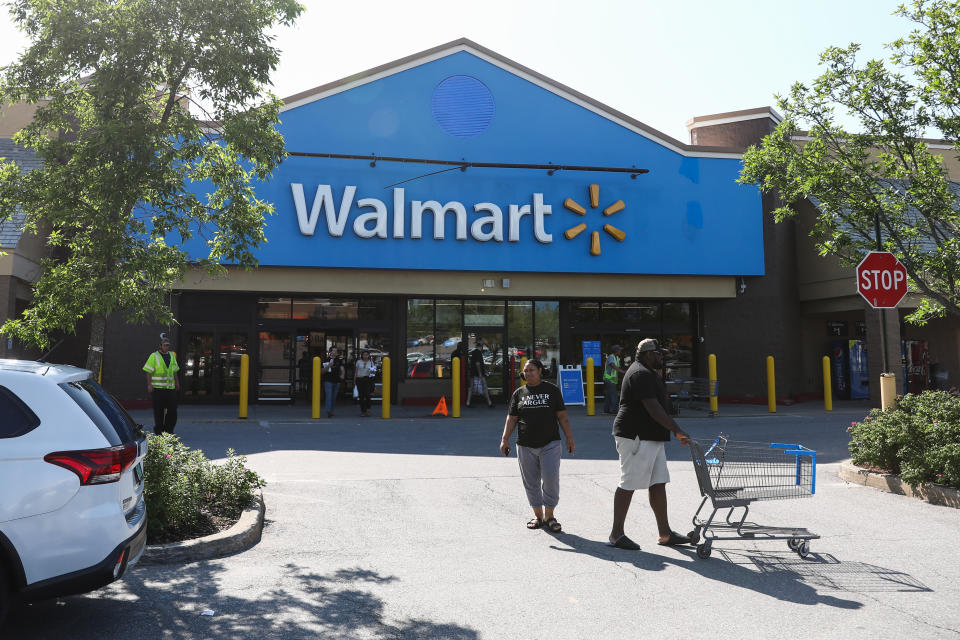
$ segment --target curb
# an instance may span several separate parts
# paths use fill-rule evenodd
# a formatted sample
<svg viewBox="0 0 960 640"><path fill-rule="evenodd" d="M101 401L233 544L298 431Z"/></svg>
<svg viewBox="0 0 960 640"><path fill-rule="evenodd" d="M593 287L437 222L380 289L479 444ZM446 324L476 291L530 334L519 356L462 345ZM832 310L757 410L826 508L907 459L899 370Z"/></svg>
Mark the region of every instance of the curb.
<svg viewBox="0 0 960 640"><path fill-rule="evenodd" d="M253 505L245 509L236 523L226 530L200 538L162 545L148 545L139 561L140 564L168 564L185 563L222 557L248 549L260 540L264 522L265 507L261 490L256 492Z"/></svg>
<svg viewBox="0 0 960 640"><path fill-rule="evenodd" d="M960 509L960 490L947 486L930 483L926 483L914 489L908 484L904 482L896 475L872 471L855 466L849 460L841 463L839 474L840 478L846 481L878 489L895 494L916 498L932 504Z"/></svg>

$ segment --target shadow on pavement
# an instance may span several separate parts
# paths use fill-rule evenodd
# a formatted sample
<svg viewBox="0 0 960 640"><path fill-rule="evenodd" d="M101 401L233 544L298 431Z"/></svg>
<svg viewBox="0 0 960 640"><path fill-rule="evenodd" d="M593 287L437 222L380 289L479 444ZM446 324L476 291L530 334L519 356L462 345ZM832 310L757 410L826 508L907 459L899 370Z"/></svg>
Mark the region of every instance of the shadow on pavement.
<svg viewBox="0 0 960 640"><path fill-rule="evenodd" d="M860 609L865 605L861 602L823 594L817 590L857 593L884 591L931 592L929 588L908 574L858 562L842 562L828 554L812 554L805 561L791 553L787 556L771 553L714 549L714 556L705 560L699 559L693 547L678 547L663 550L668 554L675 553L676 557L645 552L613 549L601 541L589 540L575 534L559 533L553 535L561 545L550 545L554 549L565 552L585 554L596 558L634 567L644 571L660 571L671 565L694 572L704 578L760 593L776 599L804 605L824 605L845 609Z"/></svg>
<svg viewBox="0 0 960 640"><path fill-rule="evenodd" d="M283 566L288 579L298 584L293 593L282 588L261 592L251 584L240 594L223 594L218 586L221 569L217 563L196 563L160 569L151 566L149 573L136 567L123 580L95 593L18 606L11 610L7 625L1 632L3 638L28 638L32 640L134 637L139 638L312 638L345 637L473 640L479 638L478 631L450 623L442 623L416 618L389 622L384 616L385 601L362 587L366 585L381 585L399 581L395 576L385 576L359 567L339 570L330 575L310 573L293 564ZM200 615L206 609L215 611L213 616Z"/></svg>
<svg viewBox="0 0 960 640"><path fill-rule="evenodd" d="M312 422L265 419L242 422L191 422L185 415L175 431L188 446L203 449L209 458L223 457L229 447L244 455L280 450L493 457L499 457L498 447L505 417L498 412L487 419L397 418L391 420L351 418L346 417ZM849 458L847 429L852 419L851 414L835 415L804 415L772 417L762 415L680 421L681 426L695 438L712 438L721 432L736 440L756 442L782 442L799 443L818 452L818 462L824 464ZM617 460L612 434L611 416L571 416L572 428L577 447L575 459ZM689 451L674 441L666 447L668 460L690 460ZM511 445L515 450L515 435Z"/></svg>

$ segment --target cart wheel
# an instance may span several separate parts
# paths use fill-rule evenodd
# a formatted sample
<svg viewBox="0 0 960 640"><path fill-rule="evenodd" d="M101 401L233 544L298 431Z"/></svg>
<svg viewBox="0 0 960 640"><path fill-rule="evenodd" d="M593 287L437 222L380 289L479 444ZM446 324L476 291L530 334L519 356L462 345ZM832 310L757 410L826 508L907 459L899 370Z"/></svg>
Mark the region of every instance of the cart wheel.
<svg viewBox="0 0 960 640"><path fill-rule="evenodd" d="M697 556L702 559L706 559L710 557L712 549L711 548L712 546L710 540L698 545L696 549Z"/></svg>
<svg viewBox="0 0 960 640"><path fill-rule="evenodd" d="M797 551L801 541L797 538L790 538L786 541L788 546L791 551Z"/></svg>
<svg viewBox="0 0 960 640"><path fill-rule="evenodd" d="M809 554L809 542L805 540L799 543L797 547L796 551L800 558L806 558Z"/></svg>
<svg viewBox="0 0 960 640"><path fill-rule="evenodd" d="M699 542L700 538L699 528L695 528L687 534L687 535L690 540L690 544L695 545Z"/></svg>

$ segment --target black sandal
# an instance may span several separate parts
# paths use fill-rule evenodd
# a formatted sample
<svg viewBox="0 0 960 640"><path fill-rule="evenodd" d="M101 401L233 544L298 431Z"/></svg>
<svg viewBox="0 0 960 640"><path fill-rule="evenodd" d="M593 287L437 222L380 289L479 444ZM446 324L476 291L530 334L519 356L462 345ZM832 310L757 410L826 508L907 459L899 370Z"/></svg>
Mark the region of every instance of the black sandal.
<svg viewBox="0 0 960 640"><path fill-rule="evenodd" d="M562 528L561 524L557 520L556 518L552 517L544 521L543 526L544 526L554 533L558 533L561 532Z"/></svg>
<svg viewBox="0 0 960 640"><path fill-rule="evenodd" d="M527 528L532 530L541 528L545 523L539 518L532 518L526 525Z"/></svg>

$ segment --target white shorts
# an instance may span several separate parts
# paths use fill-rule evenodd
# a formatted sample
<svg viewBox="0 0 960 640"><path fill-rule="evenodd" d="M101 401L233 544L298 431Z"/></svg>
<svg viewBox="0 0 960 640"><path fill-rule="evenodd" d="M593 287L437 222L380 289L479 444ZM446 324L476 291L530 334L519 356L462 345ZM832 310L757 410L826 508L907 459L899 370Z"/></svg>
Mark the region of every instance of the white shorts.
<svg viewBox="0 0 960 640"><path fill-rule="evenodd" d="M621 479L618 487L625 490L642 490L656 484L666 483L670 481L665 454L665 442L634 439L630 439L614 436L619 457L621 470Z"/></svg>

